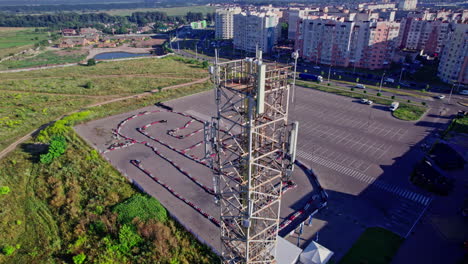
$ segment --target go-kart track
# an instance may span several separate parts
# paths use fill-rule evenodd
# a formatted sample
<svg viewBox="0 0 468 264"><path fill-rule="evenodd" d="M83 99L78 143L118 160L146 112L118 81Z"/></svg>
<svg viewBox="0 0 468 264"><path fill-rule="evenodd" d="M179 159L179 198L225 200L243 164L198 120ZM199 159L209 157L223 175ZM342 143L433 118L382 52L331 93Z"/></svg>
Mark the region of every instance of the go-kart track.
<svg viewBox="0 0 468 264"><path fill-rule="evenodd" d="M209 165L209 157L204 157L203 124L214 115L214 106L210 109L205 105L201 105L203 113L188 114L192 111L181 112L189 108L193 109L193 105L184 103L185 98L168 102L175 110L154 106L88 123L76 127L77 132L90 142L122 173L139 188L158 199L176 219L199 239L218 252L220 248L219 213L219 208L215 205L213 179L213 173ZM283 182L283 199L281 205L280 235L285 235L292 230L309 215L323 206L326 199L326 194L318 185L310 169L298 161L291 181Z"/></svg>

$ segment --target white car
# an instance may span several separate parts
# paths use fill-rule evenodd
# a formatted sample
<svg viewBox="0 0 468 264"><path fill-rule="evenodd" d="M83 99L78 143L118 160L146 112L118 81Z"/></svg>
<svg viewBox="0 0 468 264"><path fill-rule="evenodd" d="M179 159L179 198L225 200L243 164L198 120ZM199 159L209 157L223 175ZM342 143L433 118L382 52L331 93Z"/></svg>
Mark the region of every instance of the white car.
<svg viewBox="0 0 468 264"><path fill-rule="evenodd" d="M361 84L357 84L353 87L361 89L365 89L366 88L365 85Z"/></svg>
<svg viewBox="0 0 468 264"><path fill-rule="evenodd" d="M360 101L361 103L366 104L370 101L369 100L364 98L363 97Z"/></svg>
<svg viewBox="0 0 468 264"><path fill-rule="evenodd" d="M468 90L463 90L459 93L463 95L468 95Z"/></svg>
<svg viewBox="0 0 468 264"><path fill-rule="evenodd" d="M319 70L322 69L318 66L314 66L313 69Z"/></svg>
<svg viewBox="0 0 468 264"><path fill-rule="evenodd" d="M444 99L445 97L445 95L438 95L437 98L440 99Z"/></svg>
<svg viewBox="0 0 468 264"><path fill-rule="evenodd" d="M366 104L368 105L372 105L373 103L373 101L369 100L368 100Z"/></svg>

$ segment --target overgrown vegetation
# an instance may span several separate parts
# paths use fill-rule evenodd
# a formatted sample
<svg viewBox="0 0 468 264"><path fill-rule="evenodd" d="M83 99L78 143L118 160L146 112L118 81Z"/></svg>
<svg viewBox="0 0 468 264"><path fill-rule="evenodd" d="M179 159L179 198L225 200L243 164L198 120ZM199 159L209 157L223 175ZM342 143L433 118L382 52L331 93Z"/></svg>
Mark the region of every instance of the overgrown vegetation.
<svg viewBox="0 0 468 264"><path fill-rule="evenodd" d="M400 104L400 105L397 110L393 111L393 116L399 119L409 121L415 121L420 119L426 111L426 109L424 108L406 104Z"/></svg>
<svg viewBox="0 0 468 264"><path fill-rule="evenodd" d="M49 145L48 152L45 154L40 155L40 159L41 163L46 164L50 164L55 158L59 157L63 154L65 153L67 146L65 138L63 136L55 135L54 135L51 140L50 144Z"/></svg>
<svg viewBox="0 0 468 264"><path fill-rule="evenodd" d="M0 70L4 70L20 68L27 68L41 66L46 66L62 64L71 63L77 63L83 60L86 56L85 52L67 51L61 51L60 53L53 51L46 51L35 55L31 55L21 56L17 58L5 61L0 64Z"/></svg>
<svg viewBox="0 0 468 264"><path fill-rule="evenodd" d="M444 133L444 135L448 135L451 132L459 133L463 133L468 134L468 116L464 115L463 117L457 117L453 119L449 126Z"/></svg>
<svg viewBox="0 0 468 264"><path fill-rule="evenodd" d="M27 49L32 48L37 44L41 42L47 40L47 33L42 31L31 28L0 28L0 59L20 52Z"/></svg>
<svg viewBox="0 0 468 264"><path fill-rule="evenodd" d="M355 264L359 263L386 264L391 263L391 261L403 241L403 238L388 230L379 227L367 228L357 241L342 259L339 263L342 264Z"/></svg>
<svg viewBox="0 0 468 264"><path fill-rule="evenodd" d="M120 97L183 83L206 77L207 73L200 63L192 64L185 64L185 60L180 61L176 58L168 57L160 60L146 59L116 62L100 63L93 67L84 67L78 66L42 71L21 72L4 74L0 74L0 126L0 150L18 138L30 131L54 120L65 114L94 103L111 99L115 97ZM164 93L164 96L175 93L180 96L179 92ZM190 89L181 91L190 93ZM49 142L49 137L43 143Z"/></svg>

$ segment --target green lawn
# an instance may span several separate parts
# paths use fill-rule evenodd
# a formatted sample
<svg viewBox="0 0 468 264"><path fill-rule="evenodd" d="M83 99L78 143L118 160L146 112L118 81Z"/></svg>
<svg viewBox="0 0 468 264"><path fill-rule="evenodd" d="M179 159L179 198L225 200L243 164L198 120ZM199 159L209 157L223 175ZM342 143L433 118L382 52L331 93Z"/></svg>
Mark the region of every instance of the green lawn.
<svg viewBox="0 0 468 264"><path fill-rule="evenodd" d="M371 100L375 103L389 106L394 101L399 101L396 99L392 99L391 97L383 96L377 96L375 92L371 94L370 91L357 89L353 91L351 89L347 90L341 87L329 86L321 84L320 85L314 82L297 80L296 83L297 85L315 89L322 91L344 96L360 99L361 98L366 98ZM427 108L404 103L400 103L400 106L393 114L394 117L407 121L412 121L420 119L427 110Z"/></svg>
<svg viewBox="0 0 468 264"><path fill-rule="evenodd" d="M51 65L71 63L76 63L81 61L85 59L87 55L82 52L75 53L74 51L70 50L69 52L63 51L59 54L53 51L47 51L43 52L38 55L32 56L19 57L18 59L3 61L5 62L0 63L0 70L4 70L22 68L36 67L38 66Z"/></svg>
<svg viewBox="0 0 468 264"><path fill-rule="evenodd" d="M0 74L0 150L34 129L55 119L66 113L83 108L84 106L118 97L126 96L168 86L190 82L207 76L207 72L197 64L189 64L176 57L171 57L163 59L146 59L100 63L93 67L80 66L25 72ZM167 99L171 96L181 96L181 91L166 91L160 95ZM119 106L108 111L116 111L126 109ZM190 89L186 90L182 89L183 93L190 93ZM194 90L199 91L198 85ZM114 106L105 106L111 108Z"/></svg>
<svg viewBox="0 0 468 264"><path fill-rule="evenodd" d="M397 110L393 111L393 116L397 118L402 120L413 121L419 120L426 111L426 109L424 108L418 107L411 105L404 104L400 104L400 105Z"/></svg>
<svg viewBox="0 0 468 264"><path fill-rule="evenodd" d="M29 48L32 48L34 45L42 40L48 39L48 34L45 32L37 32L37 34L33 28L14 28L0 27L0 58L2 58Z"/></svg>
<svg viewBox="0 0 468 264"><path fill-rule="evenodd" d="M389 264L402 243L404 239L390 231L379 227L367 228L357 241L342 259L339 263L342 264Z"/></svg>
<svg viewBox="0 0 468 264"><path fill-rule="evenodd" d="M166 12L168 16L183 16L190 12L198 13L199 12L203 13L203 14L215 12L215 7L207 6L204 5L200 6L187 6L183 7L163 8L150 8L128 9L118 9L114 10L104 11L103 12L113 15L124 16L129 16L135 12L153 12L157 11L162 12Z"/></svg>

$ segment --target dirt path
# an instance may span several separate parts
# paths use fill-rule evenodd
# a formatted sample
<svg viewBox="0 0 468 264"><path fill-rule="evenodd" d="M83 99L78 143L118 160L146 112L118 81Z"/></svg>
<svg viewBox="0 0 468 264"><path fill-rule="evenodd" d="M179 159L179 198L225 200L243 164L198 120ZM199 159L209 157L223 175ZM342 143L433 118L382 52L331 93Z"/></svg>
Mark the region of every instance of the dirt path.
<svg viewBox="0 0 468 264"><path fill-rule="evenodd" d="M118 75L120 74L100 75L80 75L64 76L60 76L36 77L32 77L28 78L28 77L21 76L17 78L7 78L1 80L3 81L27 80L42 79L57 79L73 77L77 77L98 78L107 78L130 77L150 77L168 79L192 79L197 77L181 77L183 76L178 77L178 73L162 73L160 74L124 74ZM196 72L196 74L201 73L205 73L207 72L201 70Z"/></svg>
<svg viewBox="0 0 468 264"><path fill-rule="evenodd" d="M93 107L100 106L116 102L133 98L139 98L144 97L160 91L156 89L149 92L145 92L140 94L116 98L109 100L93 104L86 106L81 109L70 112L63 115L58 118L57 119L46 124L37 129L30 132L24 136L14 142L1 151L0 152L0 159L4 158L9 152L13 151L16 147L24 142L52 123L68 115ZM162 89L163 91L182 87L205 82L210 78L208 77L201 79L187 83L180 84L166 87Z"/></svg>
<svg viewBox="0 0 468 264"><path fill-rule="evenodd" d="M117 95L90 95L74 94L58 93L54 93L35 91L26 91L16 90L0 89L0 91L10 93L26 93L43 95L60 96L80 97L91 98L95 99L104 98L116 98L119 96Z"/></svg>

